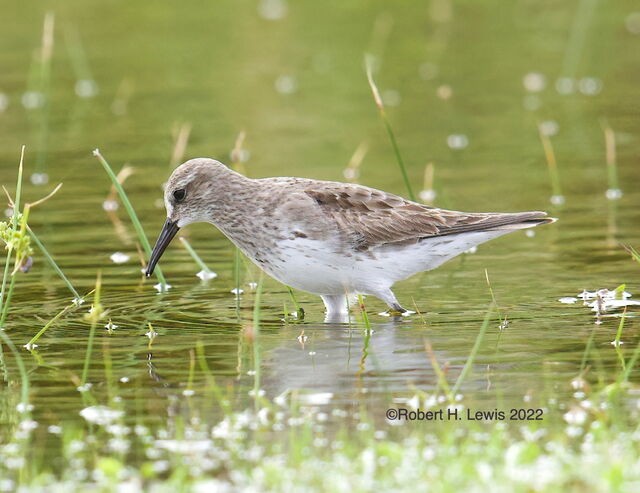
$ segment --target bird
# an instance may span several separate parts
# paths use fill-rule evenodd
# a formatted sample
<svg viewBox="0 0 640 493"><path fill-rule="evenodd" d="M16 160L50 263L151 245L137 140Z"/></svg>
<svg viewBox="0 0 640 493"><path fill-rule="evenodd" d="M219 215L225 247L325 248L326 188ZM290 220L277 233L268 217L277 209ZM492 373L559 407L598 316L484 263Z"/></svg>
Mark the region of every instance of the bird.
<svg viewBox="0 0 640 493"><path fill-rule="evenodd" d="M545 212L537 211L510 213L469 213L430 207L381 190L361 185L294 177L249 178L210 158L195 158L185 162L175 169L165 185L164 196L167 217L149 259L146 276L151 276L157 263L179 229L193 223L203 222L213 224L250 259L269 275L287 286L321 296L328 314L348 314L351 296L372 295L385 302L391 315L412 313L401 306L391 288L396 283L418 273L431 270L477 245L511 232L557 221Z"/></svg>

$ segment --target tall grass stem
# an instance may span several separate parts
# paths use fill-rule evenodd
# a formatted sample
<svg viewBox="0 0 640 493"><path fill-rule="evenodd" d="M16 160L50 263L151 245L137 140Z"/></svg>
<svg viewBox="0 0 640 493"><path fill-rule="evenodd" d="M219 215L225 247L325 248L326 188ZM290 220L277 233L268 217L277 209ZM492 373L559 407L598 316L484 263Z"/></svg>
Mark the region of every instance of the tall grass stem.
<svg viewBox="0 0 640 493"><path fill-rule="evenodd" d="M371 56L366 56L365 61L366 73L369 85L371 89L374 100L392 145L399 168L409 197L412 201L416 201L406 169L395 135L386 113L384 104L378 89L373 78L372 71L372 61Z"/></svg>
<svg viewBox="0 0 640 493"><path fill-rule="evenodd" d="M126 210L135 229L141 245L144 249L146 254L150 257L152 252L151 246L148 240L141 223L123 187L120 183L116 175L107 161L97 148L92 152L102 165L107 174L111 180ZM166 290L167 283L159 266L156 266L155 271L157 278L161 285L162 291Z"/></svg>

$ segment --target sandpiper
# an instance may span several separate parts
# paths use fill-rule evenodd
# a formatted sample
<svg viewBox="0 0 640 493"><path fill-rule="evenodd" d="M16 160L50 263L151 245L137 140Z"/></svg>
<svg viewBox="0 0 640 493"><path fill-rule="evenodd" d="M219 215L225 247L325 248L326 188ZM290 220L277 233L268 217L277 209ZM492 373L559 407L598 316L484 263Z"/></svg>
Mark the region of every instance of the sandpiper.
<svg viewBox="0 0 640 493"><path fill-rule="evenodd" d="M208 222L217 227L249 258L267 273L284 284L322 296L328 314L341 314L348 311L348 298L354 294L373 295L385 302L393 313L406 313L391 290L392 285L417 273L433 269L474 246L513 231L556 221L544 212L498 213L466 213L429 207L383 191L359 185L291 177L250 179L209 158L190 159L175 169L166 185L164 196L167 218L150 257L146 275L150 276L167 246L180 228L196 222Z"/></svg>

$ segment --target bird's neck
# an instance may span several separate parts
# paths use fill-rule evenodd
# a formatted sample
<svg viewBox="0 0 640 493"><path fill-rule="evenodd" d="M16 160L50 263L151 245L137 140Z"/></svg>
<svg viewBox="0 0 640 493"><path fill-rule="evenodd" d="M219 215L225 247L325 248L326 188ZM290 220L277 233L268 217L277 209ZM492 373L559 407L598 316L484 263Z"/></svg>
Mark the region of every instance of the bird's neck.
<svg viewBox="0 0 640 493"><path fill-rule="evenodd" d="M259 182L244 176L231 170L224 177L220 177L220 181L215 188L215 207L209 210L208 221L219 229L235 243L237 237L251 236L250 230L257 203L256 198L260 191Z"/></svg>

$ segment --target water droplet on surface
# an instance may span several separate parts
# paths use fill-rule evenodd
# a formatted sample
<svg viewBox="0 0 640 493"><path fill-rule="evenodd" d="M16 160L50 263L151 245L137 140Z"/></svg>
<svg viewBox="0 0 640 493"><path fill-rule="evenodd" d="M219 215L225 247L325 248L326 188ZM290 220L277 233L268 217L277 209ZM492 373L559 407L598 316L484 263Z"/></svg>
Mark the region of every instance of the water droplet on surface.
<svg viewBox="0 0 640 493"><path fill-rule="evenodd" d="M606 198L609 200L619 200L623 195L622 189L615 188L613 189L607 189L605 193Z"/></svg>
<svg viewBox="0 0 640 493"><path fill-rule="evenodd" d="M92 79L81 79L76 82L74 89L77 96L84 99L90 98L95 96L98 92L98 87L96 82Z"/></svg>
<svg viewBox="0 0 640 493"><path fill-rule="evenodd" d="M258 6L258 11L259 15L265 19L270 20L279 20L283 18L287 15L288 8L287 4L285 0L261 0Z"/></svg>
<svg viewBox="0 0 640 493"><path fill-rule="evenodd" d="M469 143L468 137L463 134L452 134L447 137L447 145L452 149L463 149L467 147Z"/></svg>
<svg viewBox="0 0 640 493"><path fill-rule="evenodd" d="M523 80L523 84L526 90L530 92L539 92L545 89L546 85L546 79L544 75L540 73L536 72L530 72L524 76Z"/></svg>
<svg viewBox="0 0 640 493"><path fill-rule="evenodd" d="M119 207L119 203L115 200L105 200L103 203L103 210L108 211L116 211Z"/></svg>
<svg viewBox="0 0 640 493"><path fill-rule="evenodd" d="M49 181L49 177L47 173L33 173L30 178L30 181L35 185L43 185L48 183Z"/></svg>
<svg viewBox="0 0 640 493"><path fill-rule="evenodd" d="M275 88L278 93L287 95L295 93L297 91L298 87L297 79L291 75L281 75L276 79L275 84Z"/></svg>
<svg viewBox="0 0 640 493"><path fill-rule="evenodd" d="M21 101L23 106L27 109L35 109L39 108L44 104L45 98L44 94L38 91L26 91L22 96Z"/></svg>
<svg viewBox="0 0 640 493"><path fill-rule="evenodd" d="M602 81L600 79L593 77L585 77L579 80L579 88L580 92L586 95L596 95L600 93L602 89L603 85Z"/></svg>
<svg viewBox="0 0 640 493"><path fill-rule="evenodd" d="M450 85L441 85L436 89L436 93L437 97L443 100L449 100L453 95L453 91Z"/></svg>
<svg viewBox="0 0 640 493"><path fill-rule="evenodd" d="M559 130L559 126L557 122L553 120L549 120L541 122L540 127L543 134L547 136L553 136L557 134Z"/></svg>
<svg viewBox="0 0 640 493"><path fill-rule="evenodd" d="M360 173L358 168L352 167L348 167L343 170L343 175L345 179L350 180L354 180L359 178Z"/></svg>
<svg viewBox="0 0 640 493"><path fill-rule="evenodd" d="M420 191L419 196L420 200L424 202L433 202L435 199L437 195L436 191L432 189L427 189Z"/></svg>

